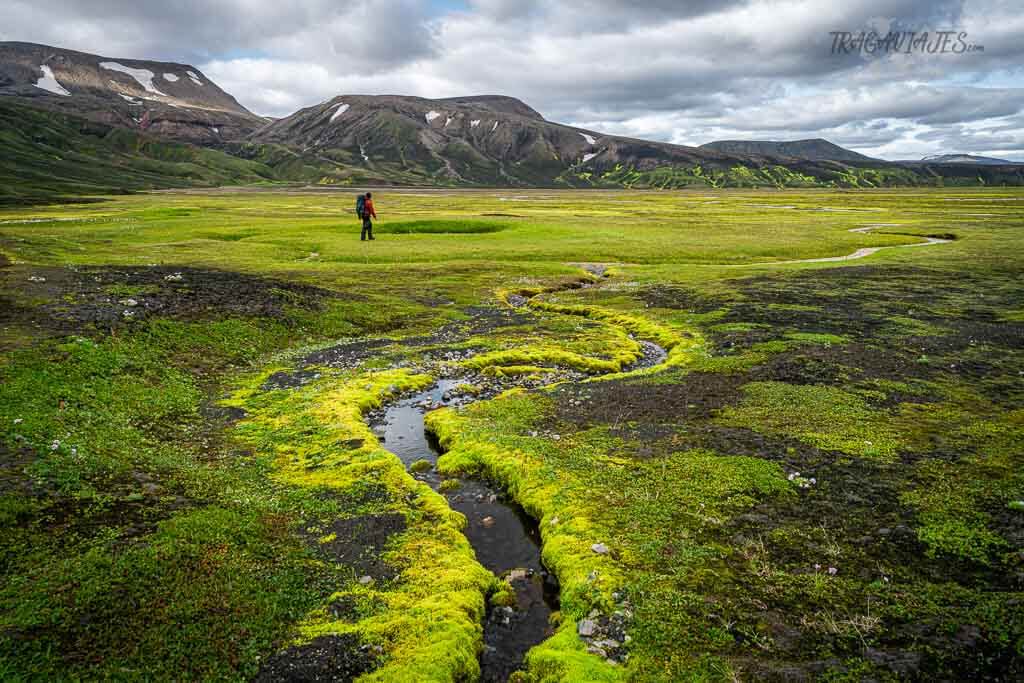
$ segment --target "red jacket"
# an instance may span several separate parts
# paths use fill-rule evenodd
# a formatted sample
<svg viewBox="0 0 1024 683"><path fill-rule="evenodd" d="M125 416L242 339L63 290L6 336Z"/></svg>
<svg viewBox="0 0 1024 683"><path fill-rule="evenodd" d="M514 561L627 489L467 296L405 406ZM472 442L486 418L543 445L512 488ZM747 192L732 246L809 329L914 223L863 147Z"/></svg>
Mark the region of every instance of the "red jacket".
<svg viewBox="0 0 1024 683"><path fill-rule="evenodd" d="M375 219L377 218L374 207L373 202L371 198L366 198L363 211L364 216L371 216Z"/></svg>

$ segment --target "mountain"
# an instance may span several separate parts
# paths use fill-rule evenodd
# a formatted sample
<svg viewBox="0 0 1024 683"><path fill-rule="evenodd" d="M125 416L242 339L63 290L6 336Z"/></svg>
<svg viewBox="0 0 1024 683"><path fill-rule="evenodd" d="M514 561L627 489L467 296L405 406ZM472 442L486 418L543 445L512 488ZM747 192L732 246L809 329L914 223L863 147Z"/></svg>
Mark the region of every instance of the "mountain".
<svg viewBox="0 0 1024 683"><path fill-rule="evenodd" d="M185 64L105 57L24 42L0 42L0 184L0 201L42 201L71 194L122 192L151 188L285 181L325 185L414 185L496 187L682 188L687 187L870 187L928 185L1024 185L1024 166L935 162L896 163L872 159L820 139L788 142L724 141L693 147L616 136L550 121L524 102L501 94L432 99L395 95L342 95L274 121L251 113L194 67Z"/></svg>
<svg viewBox="0 0 1024 683"><path fill-rule="evenodd" d="M1024 163L989 157L964 154L944 154L940 155L934 155L922 158L919 163L960 164L995 165L1011 165ZM903 163L914 163L912 162L900 162Z"/></svg>
<svg viewBox="0 0 1024 683"><path fill-rule="evenodd" d="M734 140L716 141L704 144L701 148L730 154L745 155L758 155L777 158L786 157L816 161L869 162L877 162L878 160L841 147L825 139L813 139L790 141L752 141Z"/></svg>
<svg viewBox="0 0 1024 683"><path fill-rule="evenodd" d="M641 175L667 165L721 171L737 166L759 168L774 163L765 157L625 138L547 121L538 112L515 98L500 96L486 96L433 99L392 95L344 95L305 109L269 124L252 134L250 144L232 148L236 153L264 159L269 145L279 159L274 163L301 170L317 182L383 182L497 185L523 185L594 184L595 178L626 168ZM826 174L829 169L818 167L812 169Z"/></svg>
<svg viewBox="0 0 1024 683"><path fill-rule="evenodd" d="M259 183L278 179L275 173L264 164L235 157L224 152L150 136L140 132L45 109L23 105L15 98L0 98L0 205L64 201L84 195L111 194L153 189L199 187Z"/></svg>
<svg viewBox="0 0 1024 683"><path fill-rule="evenodd" d="M243 138L266 123L265 119L250 112L193 66L176 63L105 57L38 44L18 42L0 42L0 100L13 100L20 103L173 140L215 145L227 141Z"/></svg>

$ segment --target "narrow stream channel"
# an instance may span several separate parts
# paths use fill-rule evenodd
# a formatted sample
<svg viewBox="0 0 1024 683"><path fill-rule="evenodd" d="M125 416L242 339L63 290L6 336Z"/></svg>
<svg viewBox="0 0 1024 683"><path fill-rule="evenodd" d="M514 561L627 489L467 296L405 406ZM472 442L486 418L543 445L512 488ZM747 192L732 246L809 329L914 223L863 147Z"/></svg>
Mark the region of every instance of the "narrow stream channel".
<svg viewBox="0 0 1024 683"><path fill-rule="evenodd" d="M464 514L468 521L465 533L482 565L497 575L508 579L518 596L515 607L489 607L484 626L484 650L480 657L481 681L489 683L504 683L513 672L521 668L527 651L551 635L549 616L558 606L558 587L554 578L541 564L541 541L537 522L528 516L520 506L484 481L462 478L458 489L443 494L452 508ZM436 464L440 449L424 428L424 414L429 408L444 405L446 393L460 382L453 380L440 380L430 389L399 401L386 409L383 422L374 429L384 445L408 467L421 459ZM412 475L438 490L441 480L435 469Z"/></svg>

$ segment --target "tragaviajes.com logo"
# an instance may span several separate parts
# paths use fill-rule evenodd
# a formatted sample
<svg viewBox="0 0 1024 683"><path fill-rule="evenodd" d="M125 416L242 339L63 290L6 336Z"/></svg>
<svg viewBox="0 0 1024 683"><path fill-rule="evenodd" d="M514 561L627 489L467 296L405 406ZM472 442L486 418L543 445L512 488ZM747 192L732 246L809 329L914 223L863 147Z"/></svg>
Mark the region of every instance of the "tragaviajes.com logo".
<svg viewBox="0 0 1024 683"><path fill-rule="evenodd" d="M890 31L883 35L873 31L848 32L844 31L832 31L832 54L858 54L871 55L894 54L961 54L985 51L983 46L970 42L966 32L950 30L940 31Z"/></svg>

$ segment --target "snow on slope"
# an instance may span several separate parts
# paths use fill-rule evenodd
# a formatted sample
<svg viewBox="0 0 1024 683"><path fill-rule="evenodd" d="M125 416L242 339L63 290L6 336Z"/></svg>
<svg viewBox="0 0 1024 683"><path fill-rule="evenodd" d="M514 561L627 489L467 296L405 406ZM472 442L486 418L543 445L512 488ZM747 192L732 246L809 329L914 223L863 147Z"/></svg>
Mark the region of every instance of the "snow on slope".
<svg viewBox="0 0 1024 683"><path fill-rule="evenodd" d="M170 73L164 73L163 76L164 79L170 82L176 82L180 79L176 74Z"/></svg>
<svg viewBox="0 0 1024 683"><path fill-rule="evenodd" d="M102 62L98 65L105 69L116 71L127 74L137 81L146 91L162 96L166 96L164 92L159 91L153 84L154 73L147 69L137 69L125 66L115 62Z"/></svg>
<svg viewBox="0 0 1024 683"><path fill-rule="evenodd" d="M585 140L588 144L592 145L596 144L596 142L595 138L587 134L581 132L580 134Z"/></svg>
<svg viewBox="0 0 1024 683"><path fill-rule="evenodd" d="M334 121L348 110L350 105L343 103L339 103L336 110L330 119L330 123Z"/></svg>
<svg viewBox="0 0 1024 683"><path fill-rule="evenodd" d="M428 124L434 120L441 116L441 114L435 110L431 110L425 114L425 119Z"/></svg>
<svg viewBox="0 0 1024 683"><path fill-rule="evenodd" d="M200 86L204 85L197 74L190 70L186 72L188 76L195 84Z"/></svg>
<svg viewBox="0 0 1024 683"><path fill-rule="evenodd" d="M36 87L58 95L71 96L70 92L60 85L49 66L41 64L40 68L43 73L43 77L38 80L35 84Z"/></svg>

